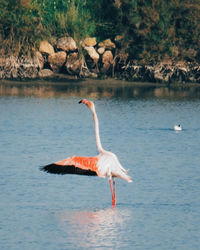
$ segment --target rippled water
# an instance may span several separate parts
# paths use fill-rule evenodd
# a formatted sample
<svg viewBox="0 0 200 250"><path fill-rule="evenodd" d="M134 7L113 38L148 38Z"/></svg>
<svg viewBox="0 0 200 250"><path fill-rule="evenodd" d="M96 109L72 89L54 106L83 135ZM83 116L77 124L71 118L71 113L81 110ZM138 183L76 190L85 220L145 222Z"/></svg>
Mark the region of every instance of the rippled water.
<svg viewBox="0 0 200 250"><path fill-rule="evenodd" d="M111 88L105 92L97 88L84 91L77 87L78 91L63 90L47 92L43 86L43 91L36 95L33 89L27 93L15 86L15 94L1 91L0 102L0 189L0 249L132 249L186 249L199 249L200 241L200 157L199 153L200 131L200 99L195 95L187 95L187 90L181 91L176 95L169 94L170 90L160 90L154 89L153 93L161 93L158 95L152 94L152 90L144 91L129 87L129 91L122 89L116 92ZM96 154L96 149L91 112L83 105L79 105L77 101L86 97L94 100L99 118L102 143L105 149L111 150L117 154L123 166L128 169L134 183L127 183L121 179L116 181L117 203L116 208L111 208L111 197L108 180L96 177L78 176L59 176L49 174L39 171L39 166L74 155L92 156ZM184 129L180 132L173 131L174 123L181 124ZM104 93L116 93L110 95ZM136 95L130 93L142 93Z"/></svg>

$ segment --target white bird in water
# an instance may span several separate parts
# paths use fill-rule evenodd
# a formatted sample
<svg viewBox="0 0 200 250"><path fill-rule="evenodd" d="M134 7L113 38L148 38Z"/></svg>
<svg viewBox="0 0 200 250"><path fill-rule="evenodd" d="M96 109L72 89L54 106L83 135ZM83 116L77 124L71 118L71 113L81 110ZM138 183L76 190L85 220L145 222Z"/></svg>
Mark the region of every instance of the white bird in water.
<svg viewBox="0 0 200 250"><path fill-rule="evenodd" d="M116 205L115 184L115 178L118 177L123 179L129 182L132 182L131 177L127 175L127 171L123 168L119 161L117 157L114 153L104 150L101 143L100 139L99 130L99 123L97 115L95 110L95 106L93 102L85 99L78 102L85 104L92 112L94 121L95 133L96 143L98 152L98 156L89 157L75 156L69 157L63 160L41 167L41 169L47 172L57 174L68 174L91 175L98 175L99 177L103 177L108 176L109 181L111 190L112 198L112 205L114 206Z"/></svg>
<svg viewBox="0 0 200 250"><path fill-rule="evenodd" d="M174 125L174 130L177 131L181 131L182 129L181 125L180 124L178 125Z"/></svg>

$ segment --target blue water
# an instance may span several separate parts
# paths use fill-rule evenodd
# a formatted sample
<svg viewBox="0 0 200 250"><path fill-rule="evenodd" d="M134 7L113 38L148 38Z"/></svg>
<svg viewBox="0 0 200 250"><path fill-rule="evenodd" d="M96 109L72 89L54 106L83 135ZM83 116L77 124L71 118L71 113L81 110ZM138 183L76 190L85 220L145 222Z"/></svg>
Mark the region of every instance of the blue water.
<svg viewBox="0 0 200 250"><path fill-rule="evenodd" d="M199 98L154 96L113 96L101 95L100 97L95 93L78 93L69 95L65 93L48 96L18 95L11 96L7 94L0 96L0 244L0 250L35 249L131 249L142 250L149 249L158 250L163 249L198 250L200 245L200 145L200 102ZM89 98L95 101L97 111L100 123L100 130L102 143L105 149L110 150L117 154L123 166L129 170L129 175L133 178L133 183L128 183L122 180L116 180L117 203L116 208L111 208L111 197L108 180L96 177L66 175L62 176L48 174L39 170L39 166L54 162L73 155L90 156L96 155L96 149L91 112L83 105L79 105L78 101L83 98ZM184 129L179 132L173 131L174 124L181 124Z"/></svg>

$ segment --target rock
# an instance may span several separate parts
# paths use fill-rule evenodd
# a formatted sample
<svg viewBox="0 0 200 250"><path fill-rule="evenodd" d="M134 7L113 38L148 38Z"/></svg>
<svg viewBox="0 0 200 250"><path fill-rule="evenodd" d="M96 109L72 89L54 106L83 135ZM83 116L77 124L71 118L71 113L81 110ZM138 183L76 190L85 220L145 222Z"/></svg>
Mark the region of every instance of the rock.
<svg viewBox="0 0 200 250"><path fill-rule="evenodd" d="M114 62L112 52L110 51L105 51L102 57L102 60L103 66L101 70L102 73L107 73L111 67L111 66Z"/></svg>
<svg viewBox="0 0 200 250"><path fill-rule="evenodd" d="M48 77L50 77L54 75L53 71L52 71L49 69L41 69L43 70L39 71L39 77L43 78Z"/></svg>
<svg viewBox="0 0 200 250"><path fill-rule="evenodd" d="M85 47L93 47L97 44L96 39L95 37L91 38L90 37L88 38L84 38L86 39L82 42L81 43L82 46Z"/></svg>
<svg viewBox="0 0 200 250"><path fill-rule="evenodd" d="M39 50L40 52L45 54L50 55L54 53L54 49L53 46L47 41L45 40L40 42Z"/></svg>
<svg viewBox="0 0 200 250"><path fill-rule="evenodd" d="M54 72L59 73L66 60L66 52L62 51L49 55L48 60L50 66L53 71Z"/></svg>
<svg viewBox="0 0 200 250"><path fill-rule="evenodd" d="M87 52L89 56L93 61L93 62L97 64L99 60L99 56L100 57L98 53L96 51L94 47L85 47L85 49Z"/></svg>
<svg viewBox="0 0 200 250"><path fill-rule="evenodd" d="M113 58L112 52L108 50L107 52L106 50L102 57L102 63L105 64L113 64L114 63Z"/></svg>
<svg viewBox="0 0 200 250"><path fill-rule="evenodd" d="M34 53L35 57L36 62L37 60L36 64L38 64L40 69L41 70L44 66L44 59L42 55L39 51L35 51Z"/></svg>
<svg viewBox="0 0 200 250"><path fill-rule="evenodd" d="M99 47L101 48L98 48L97 52L101 55L105 52L105 48L103 47Z"/></svg>
<svg viewBox="0 0 200 250"><path fill-rule="evenodd" d="M68 73L74 75L78 75L80 73L81 65L81 59L80 61L78 53L74 52L76 53L70 53L67 57L67 61L65 65L65 67Z"/></svg>
<svg viewBox="0 0 200 250"><path fill-rule="evenodd" d="M111 50L117 47L116 46L110 39L109 39L107 39L103 41L98 44L99 47L104 47L106 49Z"/></svg>
<svg viewBox="0 0 200 250"><path fill-rule="evenodd" d="M58 47L56 48L64 51L66 52L73 51L74 51L78 49L76 43L72 37L63 37L59 39L58 39L56 47Z"/></svg>

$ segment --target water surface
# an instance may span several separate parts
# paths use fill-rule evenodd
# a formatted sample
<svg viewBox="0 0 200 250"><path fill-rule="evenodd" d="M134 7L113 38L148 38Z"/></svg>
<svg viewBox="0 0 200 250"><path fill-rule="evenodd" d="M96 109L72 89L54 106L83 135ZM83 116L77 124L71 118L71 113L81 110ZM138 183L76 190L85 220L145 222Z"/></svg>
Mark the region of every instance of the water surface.
<svg viewBox="0 0 200 250"><path fill-rule="evenodd" d="M73 91L63 85L64 90L53 91L52 86L46 86L50 89L52 94L46 90L46 94L38 94L27 85L30 93L25 93L23 87L16 87L15 94L1 91L0 102L0 141L0 186L1 190L0 199L0 249L7 249L147 249L195 249L199 249L200 221L200 170L199 166L200 118L200 100L196 94L189 93L185 89L177 95L167 94L170 90L149 89L144 90L129 86L129 91L121 86L109 88L112 95L108 95L108 87L104 88L95 86L83 89L71 84ZM102 143L105 149L110 150L117 154L123 166L129 170L129 174L133 179L133 183L127 183L122 180L117 180L117 203L116 208L111 208L111 197L108 180L103 178L82 176L66 176L52 175L39 171L39 166L59 160L73 155L90 156L96 155L96 149L91 112L83 105L79 105L78 101L83 98L89 98L95 101L97 111L99 118ZM182 125L183 130L179 132L172 131L174 123ZM45 93L45 85L36 87L44 89L41 93ZM130 93L141 93L136 95Z"/></svg>

